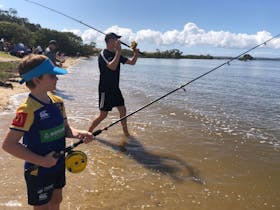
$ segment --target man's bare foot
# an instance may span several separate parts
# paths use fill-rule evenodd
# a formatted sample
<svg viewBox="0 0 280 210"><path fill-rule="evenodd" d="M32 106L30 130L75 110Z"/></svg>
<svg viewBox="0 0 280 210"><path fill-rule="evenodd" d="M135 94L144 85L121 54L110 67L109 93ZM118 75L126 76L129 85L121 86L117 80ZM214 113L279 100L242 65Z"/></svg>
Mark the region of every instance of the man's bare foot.
<svg viewBox="0 0 280 210"><path fill-rule="evenodd" d="M122 141L119 146L120 150L121 151L123 152L127 151L126 146L127 145L127 141Z"/></svg>
<svg viewBox="0 0 280 210"><path fill-rule="evenodd" d="M131 136L129 132L124 132L124 134L127 138L131 137Z"/></svg>

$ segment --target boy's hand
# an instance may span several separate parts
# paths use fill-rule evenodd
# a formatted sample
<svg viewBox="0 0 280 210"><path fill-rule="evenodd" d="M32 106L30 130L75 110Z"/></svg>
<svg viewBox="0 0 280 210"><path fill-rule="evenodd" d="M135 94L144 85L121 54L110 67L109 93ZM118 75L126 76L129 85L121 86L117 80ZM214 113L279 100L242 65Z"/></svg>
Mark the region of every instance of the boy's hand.
<svg viewBox="0 0 280 210"><path fill-rule="evenodd" d="M93 135L91 135L93 134L87 131L79 131L78 138L83 140L84 143L88 143L94 140L95 139Z"/></svg>
<svg viewBox="0 0 280 210"><path fill-rule="evenodd" d="M59 159L54 157L55 152L54 151L49 153L43 157L43 161L41 165L42 166L48 168L55 166L58 160Z"/></svg>

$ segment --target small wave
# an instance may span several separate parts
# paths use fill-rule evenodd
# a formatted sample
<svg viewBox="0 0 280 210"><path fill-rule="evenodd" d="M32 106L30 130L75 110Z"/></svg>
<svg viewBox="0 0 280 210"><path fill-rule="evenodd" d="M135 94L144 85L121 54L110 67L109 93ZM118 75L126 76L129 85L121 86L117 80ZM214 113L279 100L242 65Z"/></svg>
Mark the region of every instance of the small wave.
<svg viewBox="0 0 280 210"><path fill-rule="evenodd" d="M11 200L5 203L0 204L0 206L13 207L22 207L22 203L18 202L20 201L15 200Z"/></svg>
<svg viewBox="0 0 280 210"><path fill-rule="evenodd" d="M8 107L8 109L13 109L19 106L28 95L29 93L28 92L24 93L16 94L10 97L10 103Z"/></svg>

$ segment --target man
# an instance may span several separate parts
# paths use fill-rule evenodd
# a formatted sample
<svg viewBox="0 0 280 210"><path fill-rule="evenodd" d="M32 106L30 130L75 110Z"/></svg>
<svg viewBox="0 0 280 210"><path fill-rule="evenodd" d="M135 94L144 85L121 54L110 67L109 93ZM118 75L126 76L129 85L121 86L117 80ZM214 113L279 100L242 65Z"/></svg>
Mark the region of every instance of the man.
<svg viewBox="0 0 280 210"><path fill-rule="evenodd" d="M132 58L127 58L121 55L121 41L119 40L122 36L119 36L114 33L109 33L105 35L106 48L100 54L98 59L98 63L100 72L99 91L99 104L100 114L93 121L89 129L91 133L98 125L102 121L107 117L108 112L112 110L113 107L117 107L121 118L126 116L126 109L121 91L119 87L120 68L120 64L127 64L134 65L137 61L139 50L135 48L133 51L134 53ZM128 137L130 136L128 131L126 118L121 121L124 135Z"/></svg>
<svg viewBox="0 0 280 210"><path fill-rule="evenodd" d="M61 61L57 58L56 53L57 44L56 40L51 40L50 39L49 44L45 51L45 55L52 61L55 66L59 66L60 67L62 66Z"/></svg>

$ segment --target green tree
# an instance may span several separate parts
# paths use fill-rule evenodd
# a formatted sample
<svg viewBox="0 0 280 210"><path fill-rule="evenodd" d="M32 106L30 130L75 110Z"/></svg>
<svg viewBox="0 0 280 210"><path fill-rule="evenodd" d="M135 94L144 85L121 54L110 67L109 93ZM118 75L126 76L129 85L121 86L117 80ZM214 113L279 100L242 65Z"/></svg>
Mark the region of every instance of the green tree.
<svg viewBox="0 0 280 210"><path fill-rule="evenodd" d="M25 44L25 45L29 45L31 46L34 44L35 40L33 39L33 35L30 30L29 30L25 27L21 25L15 24L17 23L5 22L0 22L0 37L12 43L16 43L21 42Z"/></svg>

